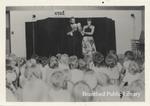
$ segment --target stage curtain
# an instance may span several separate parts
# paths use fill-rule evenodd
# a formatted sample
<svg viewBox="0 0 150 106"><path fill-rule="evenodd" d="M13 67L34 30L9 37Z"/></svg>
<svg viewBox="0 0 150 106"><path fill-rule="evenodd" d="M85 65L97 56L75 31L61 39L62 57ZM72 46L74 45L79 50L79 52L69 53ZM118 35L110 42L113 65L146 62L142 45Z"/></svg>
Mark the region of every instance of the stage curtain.
<svg viewBox="0 0 150 106"><path fill-rule="evenodd" d="M34 27L33 29L33 24L36 24L33 22L27 22L25 23L26 31L26 49L27 59L31 58L31 57L33 53L33 33Z"/></svg>
<svg viewBox="0 0 150 106"><path fill-rule="evenodd" d="M35 22L26 22L26 40L27 54L27 58L30 58L33 53L33 38L34 40L35 50L35 54L39 55L40 56L44 56L49 57L47 56L55 55L58 53L65 53L69 54L68 51L67 34L66 36L67 31L67 27L69 24L69 18L48 18L46 19L38 20ZM104 54L105 55L107 54L109 50L116 50L116 46L115 29L115 24L114 20L104 17L95 17L97 18L92 18L92 23L95 27L95 29L94 38L97 51L98 51ZM76 18L76 22L80 22L82 26L86 25L86 19L88 18ZM35 33L33 37L33 29ZM33 27L33 23L35 24L34 29Z"/></svg>

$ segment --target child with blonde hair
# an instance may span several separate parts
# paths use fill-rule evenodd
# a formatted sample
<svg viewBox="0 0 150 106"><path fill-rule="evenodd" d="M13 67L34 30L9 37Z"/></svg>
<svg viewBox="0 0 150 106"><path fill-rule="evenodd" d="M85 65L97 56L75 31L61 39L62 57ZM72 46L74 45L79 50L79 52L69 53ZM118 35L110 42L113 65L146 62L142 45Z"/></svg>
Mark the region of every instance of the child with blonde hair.
<svg viewBox="0 0 150 106"><path fill-rule="evenodd" d="M15 80L16 82L17 76L16 72L14 72L12 67L11 66L7 66L6 69L6 100L9 101L16 101L14 102L18 101L16 93L17 89L14 84Z"/></svg>
<svg viewBox="0 0 150 106"><path fill-rule="evenodd" d="M51 75L51 78L50 79L51 85L48 86L50 86L48 94L49 94L49 101L54 101L61 102L61 101L65 102L69 101L68 102L72 101L71 95L69 91L63 87L66 86L66 81L65 83L66 79L65 81L65 76L63 72L59 70L55 70Z"/></svg>
<svg viewBox="0 0 150 106"><path fill-rule="evenodd" d="M48 96L47 92L48 94L48 89L47 85L43 82L41 77L42 75L40 68L36 65L34 65L30 67L29 70L26 70L26 76L28 80L27 81L23 87L22 90L22 101L31 101L33 102L46 101L48 100Z"/></svg>
<svg viewBox="0 0 150 106"><path fill-rule="evenodd" d="M59 61L59 68L62 69L69 69L69 56L66 54L62 54Z"/></svg>
<svg viewBox="0 0 150 106"><path fill-rule="evenodd" d="M145 85L143 81L141 80L136 80L132 82L127 88L123 89L122 93L123 92L122 102L123 101L144 101L145 97Z"/></svg>
<svg viewBox="0 0 150 106"><path fill-rule="evenodd" d="M87 69L85 73L84 71L83 80L84 81L89 85L91 89L94 89L97 85L98 82L97 81L96 74L93 70L89 69Z"/></svg>
<svg viewBox="0 0 150 106"><path fill-rule="evenodd" d="M74 84L75 83L79 81L83 80L83 78L84 72L82 70L78 69L78 60L77 56L71 56L69 60L69 63L71 75L71 80Z"/></svg>
<svg viewBox="0 0 150 106"><path fill-rule="evenodd" d="M74 85L72 92L72 96L74 101L77 102L91 102L93 99L92 95L89 95L93 92L92 91L90 87L87 83L83 81L78 81L80 82L76 82Z"/></svg>
<svg viewBox="0 0 150 106"><path fill-rule="evenodd" d="M131 51L126 51L124 54L124 58L123 67L126 69L124 70L128 69L130 62L134 61L135 59L134 53Z"/></svg>
<svg viewBox="0 0 150 106"><path fill-rule="evenodd" d="M115 85L111 83L110 84L110 79L108 75L104 73L99 73L99 75L97 75L98 83L98 84L94 90L94 92L95 92L99 95L95 96L94 97L94 101L120 101L120 90L119 86Z"/></svg>
<svg viewBox="0 0 150 106"><path fill-rule="evenodd" d="M51 56L47 65L46 66L41 68L42 70L42 78L44 82L48 83L49 79L50 74L51 75L54 70L58 68L58 61L56 57L55 56Z"/></svg>
<svg viewBox="0 0 150 106"><path fill-rule="evenodd" d="M113 84L117 84L118 86L119 82L120 75L122 68L120 64L119 66L117 55L115 54L110 53L112 54L108 54L105 59L105 62L107 67L107 71L105 73L109 76L111 84L112 83Z"/></svg>
<svg viewBox="0 0 150 106"><path fill-rule="evenodd" d="M126 70L125 74L123 78L122 83L121 85L124 86L128 86L134 81L140 79L141 75L143 75L140 71L139 65L134 61L133 61L131 62L130 62L127 69Z"/></svg>

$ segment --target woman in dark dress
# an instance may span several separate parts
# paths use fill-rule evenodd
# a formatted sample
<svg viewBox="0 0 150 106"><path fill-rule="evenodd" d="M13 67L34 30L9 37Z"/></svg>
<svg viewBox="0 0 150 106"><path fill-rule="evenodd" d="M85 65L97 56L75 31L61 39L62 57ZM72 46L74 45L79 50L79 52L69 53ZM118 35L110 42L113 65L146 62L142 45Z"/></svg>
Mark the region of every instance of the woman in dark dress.
<svg viewBox="0 0 150 106"><path fill-rule="evenodd" d="M82 52L84 56L88 56L86 55L91 56L92 56L94 52L95 54L96 50L95 43L93 37L95 29L95 27L96 26L92 25L92 20L91 19L87 19L87 25L84 26L83 29L82 35L85 37L83 37L82 46Z"/></svg>
<svg viewBox="0 0 150 106"><path fill-rule="evenodd" d="M68 48L68 51L69 55L75 55L79 57L83 56L82 55L82 37L81 33L82 31L81 24L80 23L76 23L75 20L75 18L73 17L71 18L70 19L70 24L67 29L68 29L67 32L67 40L68 38L67 42L68 46L67 44Z"/></svg>

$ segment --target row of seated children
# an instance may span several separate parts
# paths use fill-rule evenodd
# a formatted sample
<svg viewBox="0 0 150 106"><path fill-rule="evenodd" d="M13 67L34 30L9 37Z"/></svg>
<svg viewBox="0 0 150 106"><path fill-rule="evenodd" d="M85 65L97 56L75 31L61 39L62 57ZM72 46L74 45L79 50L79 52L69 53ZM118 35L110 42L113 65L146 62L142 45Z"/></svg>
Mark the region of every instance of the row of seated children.
<svg viewBox="0 0 150 106"><path fill-rule="evenodd" d="M66 54L57 54L56 56L52 56L48 58L43 57L41 58L37 56L28 60L18 57L13 54L7 56L6 61L6 95L7 101L22 102L28 101L29 102L55 101L60 102L58 101L65 102L86 102L109 101L144 101L144 63L141 59L140 63L136 61L133 51L126 51L122 59L124 61L119 61L119 59L115 52L111 52L105 57L99 52L94 53L93 56L85 56L84 59L80 59L75 56L70 56L70 57Z"/></svg>

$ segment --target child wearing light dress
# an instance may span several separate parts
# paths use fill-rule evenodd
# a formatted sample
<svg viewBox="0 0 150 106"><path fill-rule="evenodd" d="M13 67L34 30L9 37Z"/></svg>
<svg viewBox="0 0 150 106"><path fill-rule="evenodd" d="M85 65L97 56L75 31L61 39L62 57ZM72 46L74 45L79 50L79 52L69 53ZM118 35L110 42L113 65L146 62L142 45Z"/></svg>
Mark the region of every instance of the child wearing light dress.
<svg viewBox="0 0 150 106"><path fill-rule="evenodd" d="M89 102L93 101L93 96L89 94L93 93L92 92L92 89L90 87L87 83L83 81L78 81L80 82L76 82L73 87L72 93L72 97L75 103L76 102Z"/></svg>
<svg viewBox="0 0 150 106"><path fill-rule="evenodd" d="M97 77L95 76L97 76L95 72L93 70L89 69L87 69L83 76L83 81L84 81L89 85L91 89L93 89L97 86L98 80L97 82Z"/></svg>
<svg viewBox="0 0 150 106"><path fill-rule="evenodd" d="M94 100L92 101L98 101L96 102L103 101L120 101L121 100L120 95L120 90L119 86L115 85L114 85L111 83L110 82L109 76L107 74L103 73L102 73L100 74L99 75L98 80L98 84L94 90L95 94L96 92L97 94L98 95L94 96Z"/></svg>
<svg viewBox="0 0 150 106"><path fill-rule="evenodd" d="M125 84L127 85L125 86L129 86L132 82L141 78L143 74L141 73L143 72L140 72L139 66L135 61L131 61L133 62L130 62L128 69L127 69L123 79L122 81L122 85Z"/></svg>
<svg viewBox="0 0 150 106"><path fill-rule="evenodd" d="M27 78L28 79L24 86L23 85L22 91L22 95L19 97L22 98L22 101L28 101L37 102L48 101L48 88L46 84L44 83L46 82L43 82L41 77L42 75L40 68L36 65L34 67L34 65L30 67L29 70L26 70Z"/></svg>
<svg viewBox="0 0 150 106"><path fill-rule="evenodd" d="M42 80L47 83L49 83L49 78L54 70L57 69L59 64L58 65L58 61L56 57L55 56L51 56L47 65L44 67L41 66L42 76Z"/></svg>
<svg viewBox="0 0 150 106"><path fill-rule="evenodd" d="M122 101L144 101L145 99L145 86L144 81L140 80L136 80L132 82L128 87L123 90L124 93L123 94Z"/></svg>
<svg viewBox="0 0 150 106"><path fill-rule="evenodd" d="M49 101L57 101L62 102L60 101L64 102L68 102L72 101L70 89L67 87L65 86L68 86L66 80L65 81L65 76L63 72L58 70L55 70L51 75L51 80L50 78L51 83L52 84L48 86L50 86L48 94L49 94Z"/></svg>
<svg viewBox="0 0 150 106"><path fill-rule="evenodd" d="M16 93L17 90L14 85L13 82L16 81L17 76L16 72L14 72L12 67L11 66L7 66L6 69L7 69L6 74L6 99L7 101L16 102L18 101Z"/></svg>
<svg viewBox="0 0 150 106"><path fill-rule="evenodd" d="M117 55L113 54L108 54L105 59L105 64L106 62L107 69L105 73L109 76L111 84L112 83L113 84L117 84L118 86L119 82L120 75L122 68L121 66L118 62L118 60Z"/></svg>
<svg viewBox="0 0 150 106"><path fill-rule="evenodd" d="M70 73L71 75L70 76L71 80L74 84L79 81L83 80L83 78L84 72L82 70L78 69L78 60L77 56L71 56L69 60Z"/></svg>
<svg viewBox="0 0 150 106"><path fill-rule="evenodd" d="M134 53L131 51L126 51L124 55L124 59L123 66L125 70L128 69L130 62L134 61L135 59Z"/></svg>
<svg viewBox="0 0 150 106"><path fill-rule="evenodd" d="M69 69L69 65L68 67L69 61L69 56L66 54L62 54L59 61L57 62L59 62L58 66L59 64L58 68L63 69Z"/></svg>

